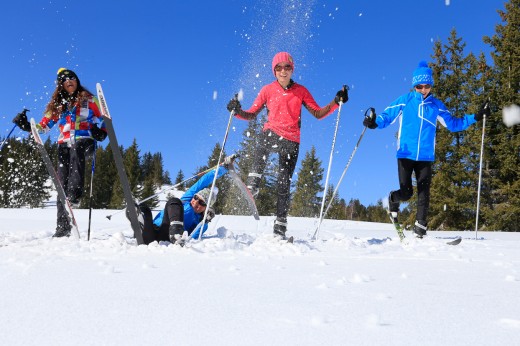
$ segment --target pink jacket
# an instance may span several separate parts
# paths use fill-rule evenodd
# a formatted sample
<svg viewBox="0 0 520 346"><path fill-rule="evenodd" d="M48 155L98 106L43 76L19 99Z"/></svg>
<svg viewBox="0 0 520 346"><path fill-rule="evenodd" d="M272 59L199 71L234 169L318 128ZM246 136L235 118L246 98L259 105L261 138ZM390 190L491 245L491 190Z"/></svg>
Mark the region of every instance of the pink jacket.
<svg viewBox="0 0 520 346"><path fill-rule="evenodd" d="M282 137L294 142L300 143L301 111L302 104L316 119L322 119L338 108L338 105L333 100L326 106L322 108L318 105L308 90L303 86L291 81L287 89L284 90L277 80L272 83L264 86L260 91L251 108L237 112L236 116L241 119L246 120L253 120L265 105L268 111L268 117L263 129L265 131L270 130Z"/></svg>

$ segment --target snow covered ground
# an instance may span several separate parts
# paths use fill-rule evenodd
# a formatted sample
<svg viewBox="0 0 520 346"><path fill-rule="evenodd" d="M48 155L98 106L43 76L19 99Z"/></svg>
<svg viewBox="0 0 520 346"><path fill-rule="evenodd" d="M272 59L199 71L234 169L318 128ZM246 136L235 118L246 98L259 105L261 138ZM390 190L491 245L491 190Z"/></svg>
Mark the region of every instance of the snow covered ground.
<svg viewBox="0 0 520 346"><path fill-rule="evenodd" d="M290 233L297 238L294 244L283 244L270 237L273 218L263 216L258 223L251 217L217 216L210 226L208 237L183 248L165 243L137 247L132 239L129 224L121 213L108 220L105 216L115 211L93 210L91 242L86 241L88 210L77 210L82 239L78 242L71 239L52 239L56 209L0 209L0 333L3 345L470 345L518 345L520 341L520 233L479 233L477 241L473 232L430 232L429 238L421 241L411 239L409 245L401 245L390 224L383 224L325 220L319 242L310 242L307 233L313 231L315 219L289 218ZM464 241L458 246L445 246L445 241L461 235Z"/></svg>

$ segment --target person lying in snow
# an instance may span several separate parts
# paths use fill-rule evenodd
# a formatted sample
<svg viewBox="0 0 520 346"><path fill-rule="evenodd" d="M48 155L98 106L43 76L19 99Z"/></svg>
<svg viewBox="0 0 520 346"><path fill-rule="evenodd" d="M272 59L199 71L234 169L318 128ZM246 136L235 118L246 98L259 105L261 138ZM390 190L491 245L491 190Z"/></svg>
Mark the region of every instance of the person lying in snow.
<svg viewBox="0 0 520 346"><path fill-rule="evenodd" d="M202 234L207 230L208 224L214 218L215 213L212 207L215 203L218 190L215 187L209 207L207 204L211 190L208 187L212 184L216 170L215 168L204 175L190 188L186 191L180 199L175 197L170 198L166 203L164 209L153 218L150 208L144 205L140 207L144 222L144 228L142 233L144 244L147 245L154 241L169 241L174 244L183 245L185 241L182 237L185 230L193 238L198 238L201 230L201 222L207 208L206 218ZM223 165L218 170L218 179L228 172L237 156L231 155L224 159Z"/></svg>

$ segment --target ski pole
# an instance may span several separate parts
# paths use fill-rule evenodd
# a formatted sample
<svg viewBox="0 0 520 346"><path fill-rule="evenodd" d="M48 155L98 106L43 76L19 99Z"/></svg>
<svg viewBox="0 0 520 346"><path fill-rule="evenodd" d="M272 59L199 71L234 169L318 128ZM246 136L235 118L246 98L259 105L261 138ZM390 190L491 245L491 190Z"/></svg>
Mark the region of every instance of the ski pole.
<svg viewBox="0 0 520 346"><path fill-rule="evenodd" d="M231 124L235 112L233 109L230 113L228 122L226 130L218 160L216 169L214 175L213 181L211 187L210 192L207 203L207 206L204 213L198 239L199 240L201 239L205 224L205 222L210 204L211 200L213 196L214 187L218 176L218 172L220 165L221 160L223 155L229 132ZM235 94L235 99L238 100L238 94Z"/></svg>
<svg viewBox="0 0 520 346"><path fill-rule="evenodd" d="M97 148L97 141L94 141L94 152L92 160L91 171L90 189L89 206L89 219L88 224L87 241L91 240L90 239L91 221L92 210L93 190L93 181L95 169L96 154Z"/></svg>
<svg viewBox="0 0 520 346"><path fill-rule="evenodd" d="M367 127L365 126L353 150L338 182L332 195L328 205L322 217L320 218L318 226L311 240L317 240L320 226L328 211L331 206L335 196L344 177L348 169L357 150L364 135L366 131ZM365 112L365 117L375 118L375 109L371 107ZM370 111L370 114L367 116L367 111Z"/></svg>
<svg viewBox="0 0 520 346"><path fill-rule="evenodd" d="M7 136L4 140L0 145L0 150L2 149L4 145L11 135L17 126L16 124L15 124Z"/></svg>
<svg viewBox="0 0 520 346"><path fill-rule="evenodd" d="M343 103L340 99L339 105L335 128L332 143L328 166L325 183L320 211L318 227L316 232L320 232L319 231L321 225L321 221L323 218L323 212L325 203L325 199L328 186L331 168L335 146L336 138L339 125L341 111ZM343 85L343 92L347 88L346 85Z"/></svg>
<svg viewBox="0 0 520 346"><path fill-rule="evenodd" d="M482 136L481 143L481 148L479 168L478 188L477 197L476 215L475 236L476 241L478 238L478 231L479 213L480 201L481 187L482 173L482 169L484 150L485 127L486 121L486 114L484 111L483 118ZM484 110L485 109L489 108L489 104L490 102L489 97L484 106Z"/></svg>
<svg viewBox="0 0 520 346"><path fill-rule="evenodd" d="M193 176L182 181L176 184L163 189L155 194L148 197L142 200L136 202L138 205L147 201L163 193L176 188L193 179L199 177L212 170L216 168L216 166L215 166L203 171L202 171ZM106 216L107 219L111 220L111 217L120 213L121 212L126 210L126 208L124 208L112 214Z"/></svg>

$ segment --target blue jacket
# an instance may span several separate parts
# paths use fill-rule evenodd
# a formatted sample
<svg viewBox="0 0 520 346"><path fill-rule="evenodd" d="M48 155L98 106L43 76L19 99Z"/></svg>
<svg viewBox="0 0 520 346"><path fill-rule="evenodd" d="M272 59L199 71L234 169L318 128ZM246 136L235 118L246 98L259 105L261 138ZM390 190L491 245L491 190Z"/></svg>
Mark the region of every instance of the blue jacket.
<svg viewBox="0 0 520 346"><path fill-rule="evenodd" d="M435 146L437 123L438 121L451 132L463 131L475 122L474 114L466 115L461 118L453 117L442 102L430 94L425 100L419 92L413 91L398 98L379 115L375 118L379 129L385 128L394 122L400 116L400 123L398 135L397 158L403 158L418 161L434 161L435 157Z"/></svg>
<svg viewBox="0 0 520 346"><path fill-rule="evenodd" d="M202 219L204 213L200 214L196 214L191 205L190 202L194 195L203 189L210 186L212 184L215 174L215 168L201 177L191 188L186 191L180 199L183 203L184 213L184 229L190 233L193 238L197 238L200 230L200 226L196 229ZM158 213L153 222L158 227L160 227L162 223L164 214L164 209ZM218 171L218 178L227 173L227 169L225 167L221 166ZM209 224L205 223L203 233L207 230Z"/></svg>

